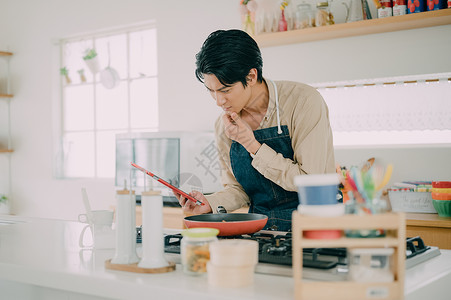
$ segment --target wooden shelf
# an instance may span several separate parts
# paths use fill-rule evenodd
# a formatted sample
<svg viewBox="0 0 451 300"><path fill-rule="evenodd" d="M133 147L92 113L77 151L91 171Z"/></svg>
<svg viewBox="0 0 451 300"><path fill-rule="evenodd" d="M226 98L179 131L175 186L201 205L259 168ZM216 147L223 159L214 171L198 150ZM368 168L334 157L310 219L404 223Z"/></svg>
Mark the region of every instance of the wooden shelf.
<svg viewBox="0 0 451 300"><path fill-rule="evenodd" d="M254 36L254 38L260 47L267 47L324 40L347 37L389 32L438 26L451 24L451 9L440 10L418 13L390 17L378 19L365 20L356 22L339 24L288 31L284 32L266 33Z"/></svg>
<svg viewBox="0 0 451 300"><path fill-rule="evenodd" d="M328 248L341 247L358 248L375 247L373 248L396 247L398 244L398 239L394 237L389 237L385 238L352 238L326 239L310 239L304 238L302 242L304 248Z"/></svg>
<svg viewBox="0 0 451 300"><path fill-rule="evenodd" d="M15 97L11 94L0 94L0 98L12 98Z"/></svg>
<svg viewBox="0 0 451 300"><path fill-rule="evenodd" d="M0 153L11 153L15 151L11 149L0 149Z"/></svg>
<svg viewBox="0 0 451 300"><path fill-rule="evenodd" d="M11 56L14 54L12 52L0 51L0 56Z"/></svg>
<svg viewBox="0 0 451 300"><path fill-rule="evenodd" d="M357 285L352 282L339 281L341 282L307 282L303 283L301 293L303 298L311 300L314 299L385 299L389 298L382 295L390 295L391 299L403 299L403 296L400 291L402 291L402 283L398 282L378 282L377 284L373 283L360 283ZM375 295L381 294L381 296L370 296L374 294Z"/></svg>
<svg viewBox="0 0 451 300"><path fill-rule="evenodd" d="M380 228L381 224L383 229L395 229L399 228L399 218L396 218L397 214L395 213L384 213L386 214L366 215L345 215L333 218L334 222L330 222L331 217L326 217L308 216L302 215L302 218L297 218L297 224L303 229L315 230L322 229L337 229L341 230L350 229L367 229Z"/></svg>
<svg viewBox="0 0 451 300"><path fill-rule="evenodd" d="M293 261L293 276L295 292L295 299L330 299L357 300L374 298L395 300L404 299L404 280L406 248L405 223L405 213L389 213L374 215L347 215L336 217L316 217L301 215L295 210L292 215L293 225L292 235L293 239L292 249ZM374 282L346 281L339 281L325 282L321 281L307 282L302 279L303 248L318 248L326 248L338 247L353 248L394 248L392 271L394 276L394 282L378 282L376 278ZM303 237L304 230L357 229L370 229L377 228L390 230L390 236L378 238L353 238L325 239L308 239Z"/></svg>

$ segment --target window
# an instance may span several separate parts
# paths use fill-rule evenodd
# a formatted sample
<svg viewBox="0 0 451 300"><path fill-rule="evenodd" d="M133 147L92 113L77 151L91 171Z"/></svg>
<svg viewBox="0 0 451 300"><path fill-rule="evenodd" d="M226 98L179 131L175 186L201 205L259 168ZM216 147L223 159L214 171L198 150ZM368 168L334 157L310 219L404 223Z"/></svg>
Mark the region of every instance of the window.
<svg viewBox="0 0 451 300"><path fill-rule="evenodd" d="M334 136L334 146L388 145L429 144L451 144L451 73L443 73L441 74L434 74L344 82L313 84L323 96L329 108L330 120Z"/></svg>
<svg viewBox="0 0 451 300"><path fill-rule="evenodd" d="M155 131L158 127L158 94L156 28L152 25L135 28L128 28L118 31L84 36L60 41L61 65L61 123L57 170L58 177L69 178L113 178L115 174L115 134L148 131ZM97 54L93 59L83 60L89 49L94 49ZM90 69L88 65L97 60L98 68Z"/></svg>

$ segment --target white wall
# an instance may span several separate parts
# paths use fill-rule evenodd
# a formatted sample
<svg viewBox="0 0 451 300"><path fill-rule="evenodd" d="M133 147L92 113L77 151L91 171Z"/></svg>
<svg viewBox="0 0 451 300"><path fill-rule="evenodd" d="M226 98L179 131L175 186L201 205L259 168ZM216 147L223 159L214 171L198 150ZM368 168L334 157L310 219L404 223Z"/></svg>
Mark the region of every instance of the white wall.
<svg viewBox="0 0 451 300"><path fill-rule="evenodd" d="M238 1L210 0L168 1L146 0L88 0L70 1L66 0L16 1L0 0L0 49L8 48L16 54L11 63L13 78L13 91L16 96L12 103L12 129L15 152L12 156L13 213L28 216L74 219L83 210L80 193L82 185L87 188L94 209L105 208L114 204L114 191L113 180L57 180L53 178L53 110L52 63L55 59L51 42L56 39L92 31L155 19L158 27L159 84L161 130L199 130L212 127L214 120L219 112L202 86L194 78L194 56L209 33L217 29L239 28ZM276 47L262 49L264 60L264 75L274 79L284 79L314 82L442 72L451 71L451 62L448 58L451 51L451 25L439 27ZM0 170L5 170L4 158L0 157ZM436 161L449 159L449 157L431 157ZM362 157L371 156L371 151Z"/></svg>

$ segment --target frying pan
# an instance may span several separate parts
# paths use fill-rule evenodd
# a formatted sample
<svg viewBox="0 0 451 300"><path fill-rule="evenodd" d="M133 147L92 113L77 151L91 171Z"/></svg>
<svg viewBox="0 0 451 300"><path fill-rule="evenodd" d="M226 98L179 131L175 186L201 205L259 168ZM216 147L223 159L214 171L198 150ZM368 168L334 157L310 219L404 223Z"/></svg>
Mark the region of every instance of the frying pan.
<svg viewBox="0 0 451 300"><path fill-rule="evenodd" d="M216 214L205 214L189 216L184 218L184 222L187 228L205 227L210 228L215 228L219 230L219 236L230 236L254 233L262 229L266 224L268 219L267 215L251 213L220 213Z"/></svg>

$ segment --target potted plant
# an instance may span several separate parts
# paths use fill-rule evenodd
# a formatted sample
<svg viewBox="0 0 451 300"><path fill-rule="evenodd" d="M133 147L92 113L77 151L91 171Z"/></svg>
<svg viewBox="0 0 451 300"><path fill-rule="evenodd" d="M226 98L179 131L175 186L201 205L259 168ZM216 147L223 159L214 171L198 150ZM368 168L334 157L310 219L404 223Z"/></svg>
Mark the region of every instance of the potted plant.
<svg viewBox="0 0 451 300"><path fill-rule="evenodd" d="M85 74L84 73L84 69L80 69L79 71L78 69L78 72L80 76L80 81L83 83L87 81L86 78Z"/></svg>
<svg viewBox="0 0 451 300"><path fill-rule="evenodd" d="M65 77L66 83L69 84L71 83L71 80L69 76L69 72L67 68L65 67L64 67L60 69L60 74Z"/></svg>
<svg viewBox="0 0 451 300"><path fill-rule="evenodd" d="M85 50L84 54L83 59L90 71L94 74L95 74L100 71L100 67L97 53L95 49L93 48L89 48Z"/></svg>
<svg viewBox="0 0 451 300"><path fill-rule="evenodd" d="M10 213L9 209L8 200L7 196L3 194L0 194L0 214L8 214Z"/></svg>

